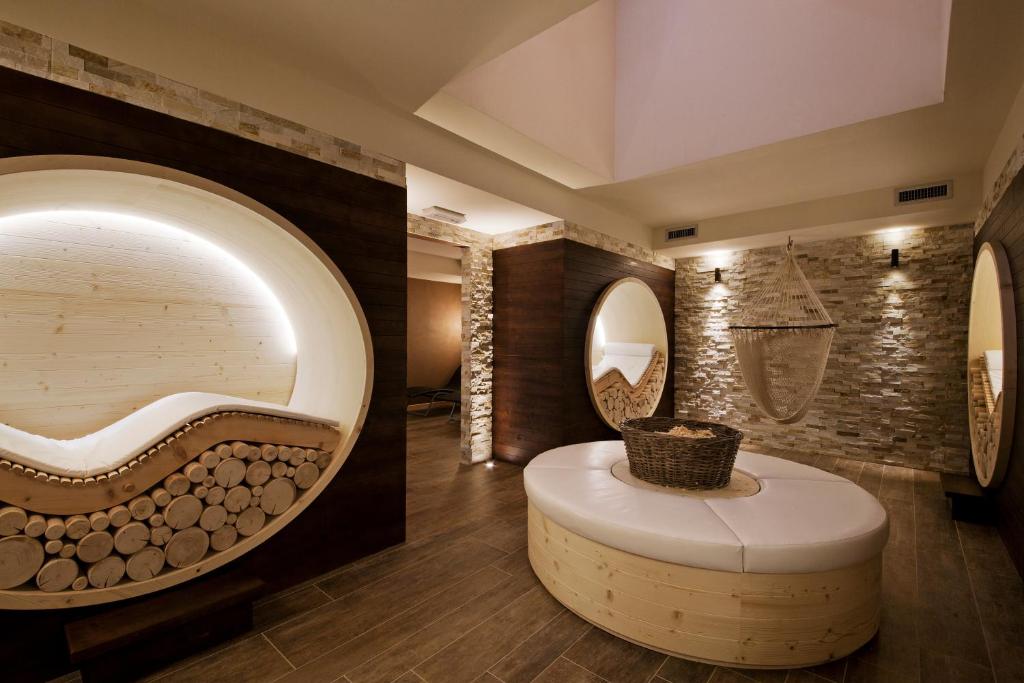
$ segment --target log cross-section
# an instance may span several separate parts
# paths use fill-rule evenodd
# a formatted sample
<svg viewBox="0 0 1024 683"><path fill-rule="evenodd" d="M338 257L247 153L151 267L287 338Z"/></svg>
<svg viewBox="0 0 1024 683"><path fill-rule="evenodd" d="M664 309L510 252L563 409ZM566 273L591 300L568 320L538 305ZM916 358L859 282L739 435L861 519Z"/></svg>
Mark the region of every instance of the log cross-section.
<svg viewBox="0 0 1024 683"><path fill-rule="evenodd" d="M130 501L178 471L214 446L240 438L256 442L283 443L330 452L336 448L340 439L340 431L326 424L243 412L221 412L193 421L117 471L80 481L75 486L69 478L41 472L28 473L27 468L0 459L0 499L7 504L42 514L59 515L86 514ZM17 527L26 523L15 513L8 513L0 525L0 530L21 531ZM239 480L246 474L245 462L236 461L241 466ZM194 477L207 469L197 462L202 469L191 468ZM180 474L187 491L188 477ZM244 455L250 455L248 446Z"/></svg>

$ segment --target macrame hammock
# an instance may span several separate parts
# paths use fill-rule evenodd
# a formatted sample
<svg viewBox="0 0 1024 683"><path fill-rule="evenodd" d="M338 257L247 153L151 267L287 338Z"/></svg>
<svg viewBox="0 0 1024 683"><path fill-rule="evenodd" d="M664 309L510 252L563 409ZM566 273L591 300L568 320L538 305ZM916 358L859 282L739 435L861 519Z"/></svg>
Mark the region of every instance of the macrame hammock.
<svg viewBox="0 0 1024 683"><path fill-rule="evenodd" d="M795 423L804 416L821 383L836 325L807 281L793 256L793 243L790 239L782 266L744 305L734 323L729 326L743 378L758 407L771 419L780 423Z"/></svg>

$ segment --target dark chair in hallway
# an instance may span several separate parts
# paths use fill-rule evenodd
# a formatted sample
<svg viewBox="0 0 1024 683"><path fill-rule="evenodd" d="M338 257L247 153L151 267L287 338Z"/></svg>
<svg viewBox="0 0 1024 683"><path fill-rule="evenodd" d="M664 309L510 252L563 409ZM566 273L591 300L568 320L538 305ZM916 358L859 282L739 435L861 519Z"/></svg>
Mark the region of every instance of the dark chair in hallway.
<svg viewBox="0 0 1024 683"><path fill-rule="evenodd" d="M461 406L461 372L462 366L460 365L455 370L445 386L441 387L428 387L420 386L407 388L407 395L408 405L422 403L424 399L429 399L428 405L424 413L416 413L422 416L429 416L434 404L438 402L448 402L452 404L450 417L454 417L456 407Z"/></svg>

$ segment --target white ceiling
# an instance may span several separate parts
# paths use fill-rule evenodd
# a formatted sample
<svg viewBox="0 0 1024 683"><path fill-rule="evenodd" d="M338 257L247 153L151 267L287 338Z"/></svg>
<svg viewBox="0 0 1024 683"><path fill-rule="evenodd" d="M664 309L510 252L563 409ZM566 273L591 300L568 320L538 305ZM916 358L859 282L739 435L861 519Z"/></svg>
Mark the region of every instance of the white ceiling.
<svg viewBox="0 0 1024 683"><path fill-rule="evenodd" d="M626 180L747 149L942 102L945 77L951 0L859 0L855 3L808 0L718 0L601 0L488 62L453 79L420 112L430 120L492 148L560 181L579 186ZM557 165L533 162L519 144L507 150L499 144L495 125L465 126L450 97L594 173L594 177L577 180Z"/></svg>
<svg viewBox="0 0 1024 683"><path fill-rule="evenodd" d="M423 215L423 209L436 206L453 210L466 215L466 222L461 226L489 234L498 234L527 228L558 220L555 216L538 211L518 203L414 166L407 166L407 206L410 213Z"/></svg>
<svg viewBox="0 0 1024 683"><path fill-rule="evenodd" d="M469 214L469 227L495 233L561 218L646 246L655 246L651 229L696 221L745 226L729 240L766 233L759 213L918 182L970 176L983 169L1024 77L1024 3L1019 0L952 0L942 103L919 106L935 96L936 57L929 46L941 45L943 0L721 0L617 0L616 48L637 55L637 65L658 56L666 64L642 73L651 83L624 100L622 81L643 81L623 73L628 55L616 57L616 138L633 134L637 160L614 151L615 174L649 173L640 177L612 182L602 175L600 148L588 149L570 135L602 129L592 112L552 102L568 76L591 78L575 67L595 57L547 63L554 73L527 97L532 108L560 112L565 145L556 133L542 136L529 127L528 110L506 115L507 122L463 104L457 134L415 115L441 96L460 101L444 88L473 80L472 72L593 4L592 0L524 0L506 3L407 0L332 2L324 0L254 3L243 0L136 0L52 0L36 3L0 0L0 18L247 104L409 162L413 211L435 204ZM668 12L664 35L640 29L653 26L642 12ZM700 67L707 80L693 85L704 97L693 96L681 79ZM473 138L477 127L501 131L499 144ZM564 89L590 103L599 86ZM798 8L822 21L778 20ZM683 146L692 126L703 126L707 136ZM918 70L917 82L894 59L901 54ZM622 12L635 13L639 38L631 35ZM689 23L674 15L692 6L700 10ZM562 174L543 175L546 165L560 166ZM915 6L927 20L909 21ZM847 41L836 26L861 39ZM760 18L752 35L748 16ZM509 159L509 148L529 152ZM811 98L803 107L794 93ZM748 35L751 47L735 42ZM713 229L701 237L714 242Z"/></svg>
<svg viewBox="0 0 1024 683"><path fill-rule="evenodd" d="M942 102L951 0L865 0L829 2L818 0L619 0L616 16L615 180L625 180L788 139Z"/></svg>

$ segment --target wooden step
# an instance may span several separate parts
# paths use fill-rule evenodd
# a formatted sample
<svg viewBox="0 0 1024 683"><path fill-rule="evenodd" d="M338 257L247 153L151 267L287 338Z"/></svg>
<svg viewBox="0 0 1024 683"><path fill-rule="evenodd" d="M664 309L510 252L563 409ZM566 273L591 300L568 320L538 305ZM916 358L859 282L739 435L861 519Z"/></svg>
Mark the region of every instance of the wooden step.
<svg viewBox="0 0 1024 683"><path fill-rule="evenodd" d="M945 496L950 499L952 508L952 518L956 520L987 524L993 523L994 519L991 502L984 490L972 476L941 473L940 478Z"/></svg>
<svg viewBox="0 0 1024 683"><path fill-rule="evenodd" d="M79 667L84 682L135 680L171 661L179 659L252 629L252 602L267 592L266 584L259 578L227 572L222 574L192 581L177 588L131 602L67 624L65 634L71 662Z"/></svg>

